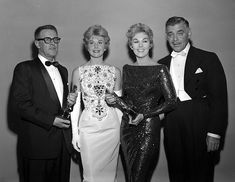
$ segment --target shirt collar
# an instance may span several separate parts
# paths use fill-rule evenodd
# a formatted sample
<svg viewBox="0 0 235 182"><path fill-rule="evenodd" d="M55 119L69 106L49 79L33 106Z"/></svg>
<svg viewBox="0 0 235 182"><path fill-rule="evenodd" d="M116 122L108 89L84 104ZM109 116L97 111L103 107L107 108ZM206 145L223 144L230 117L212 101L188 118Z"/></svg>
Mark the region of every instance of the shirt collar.
<svg viewBox="0 0 235 182"><path fill-rule="evenodd" d="M41 55L39 54L38 53L38 57L45 67L47 68L47 66L45 64L46 61L50 61Z"/></svg>
<svg viewBox="0 0 235 182"><path fill-rule="evenodd" d="M185 50L183 50L180 52L178 52L172 51L171 55L174 59L177 55L186 56L187 56L190 46L190 43L188 43L184 49Z"/></svg>

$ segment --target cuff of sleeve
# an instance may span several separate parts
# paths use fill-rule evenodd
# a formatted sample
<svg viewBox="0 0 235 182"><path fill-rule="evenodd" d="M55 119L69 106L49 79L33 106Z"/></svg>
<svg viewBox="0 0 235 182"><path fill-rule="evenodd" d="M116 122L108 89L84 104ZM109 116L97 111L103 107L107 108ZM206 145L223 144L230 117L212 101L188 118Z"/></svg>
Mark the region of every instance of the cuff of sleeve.
<svg viewBox="0 0 235 182"><path fill-rule="evenodd" d="M119 97L123 96L122 95L122 90L116 90L118 91L114 91L118 96Z"/></svg>
<svg viewBox="0 0 235 182"><path fill-rule="evenodd" d="M208 132L207 134L208 136L220 139L221 138L220 135L215 134Z"/></svg>

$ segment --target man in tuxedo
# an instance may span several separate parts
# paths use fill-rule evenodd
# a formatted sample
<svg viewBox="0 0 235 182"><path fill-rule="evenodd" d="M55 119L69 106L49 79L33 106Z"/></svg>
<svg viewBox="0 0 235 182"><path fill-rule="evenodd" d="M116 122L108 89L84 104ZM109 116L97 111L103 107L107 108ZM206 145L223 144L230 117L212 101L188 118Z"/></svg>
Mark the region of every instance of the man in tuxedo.
<svg viewBox="0 0 235 182"><path fill-rule="evenodd" d="M32 60L21 62L15 68L13 77L12 88L13 99L19 114L19 130L18 139L20 155L22 156L21 161L21 166L18 167L22 169L22 181L27 182L69 182L70 172L70 154L72 149L71 140L71 133L70 120L61 118L62 108L66 107L67 102L74 105L76 98L76 94L68 94L68 72L66 68L58 63L55 59L58 51L58 46L60 41L56 27L52 25L39 26L35 31L35 39L34 43L38 50L38 56Z"/></svg>
<svg viewBox="0 0 235 182"><path fill-rule="evenodd" d="M167 65L170 71L177 94L178 98L177 108L173 111L167 114L164 123L164 145L167 159L170 182L212 182L214 177L214 169L219 153L223 147L223 143L225 135L225 131L227 126L227 116L228 112L227 99L227 88L225 74L218 57L215 53L206 51L193 47L190 42L191 32L188 21L182 17L170 17L166 23L166 36L168 43L173 50L171 54L158 61L161 64Z"/></svg>

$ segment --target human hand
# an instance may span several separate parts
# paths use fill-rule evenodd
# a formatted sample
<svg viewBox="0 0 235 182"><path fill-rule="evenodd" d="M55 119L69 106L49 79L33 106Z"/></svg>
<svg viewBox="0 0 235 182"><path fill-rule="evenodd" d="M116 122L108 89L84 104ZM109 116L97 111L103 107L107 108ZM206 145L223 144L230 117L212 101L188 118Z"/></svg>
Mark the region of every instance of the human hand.
<svg viewBox="0 0 235 182"><path fill-rule="evenodd" d="M72 92L68 94L67 101L69 104L69 105L73 106L76 102L77 96L78 98L78 93L76 92Z"/></svg>
<svg viewBox="0 0 235 182"><path fill-rule="evenodd" d="M133 125L137 125L136 126L144 119L144 115L142 114L138 114L134 120L133 121L131 116L129 116L129 124Z"/></svg>
<svg viewBox="0 0 235 182"><path fill-rule="evenodd" d="M59 128L69 128L70 126L70 121L59 117L55 117L53 124L55 126Z"/></svg>
<svg viewBox="0 0 235 182"><path fill-rule="evenodd" d="M112 94L106 93L105 96L105 101L108 103L106 104L113 105L116 103L116 97Z"/></svg>
<svg viewBox="0 0 235 182"><path fill-rule="evenodd" d="M209 136L208 135L206 139L207 147L207 152L210 152L215 151L219 149L220 142L220 138L213 137Z"/></svg>
<svg viewBox="0 0 235 182"><path fill-rule="evenodd" d="M163 113L159 114L160 121L161 119L162 121L165 117L165 114Z"/></svg>
<svg viewBox="0 0 235 182"><path fill-rule="evenodd" d="M80 152L80 147L79 142L75 141L74 143L72 142L74 149L78 152Z"/></svg>
<svg viewBox="0 0 235 182"><path fill-rule="evenodd" d="M80 141L79 143L80 140L79 129L78 132L75 133L77 134L73 133L72 142L72 144L75 150L79 152L80 152Z"/></svg>

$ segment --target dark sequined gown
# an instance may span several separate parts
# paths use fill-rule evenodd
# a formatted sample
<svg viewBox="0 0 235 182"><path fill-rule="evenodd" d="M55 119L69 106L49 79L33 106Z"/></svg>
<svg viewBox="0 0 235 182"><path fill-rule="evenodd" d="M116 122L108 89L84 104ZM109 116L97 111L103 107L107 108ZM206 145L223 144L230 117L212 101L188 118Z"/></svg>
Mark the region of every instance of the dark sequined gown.
<svg viewBox="0 0 235 182"><path fill-rule="evenodd" d="M121 143L127 170L128 182L149 182L158 161L160 142L160 135L161 123L158 114L168 112L174 108L176 101L176 96L172 81L167 68L163 65L147 66L137 66L125 65L123 68L123 100L136 111L145 115L145 119L140 122L137 126L128 124L129 120L127 114L124 113L121 126Z"/></svg>

